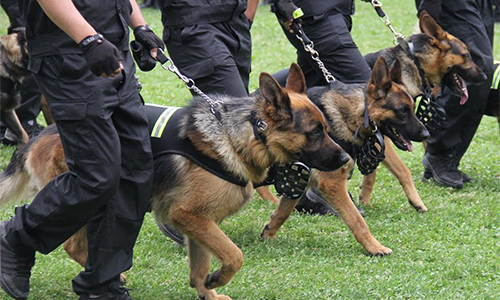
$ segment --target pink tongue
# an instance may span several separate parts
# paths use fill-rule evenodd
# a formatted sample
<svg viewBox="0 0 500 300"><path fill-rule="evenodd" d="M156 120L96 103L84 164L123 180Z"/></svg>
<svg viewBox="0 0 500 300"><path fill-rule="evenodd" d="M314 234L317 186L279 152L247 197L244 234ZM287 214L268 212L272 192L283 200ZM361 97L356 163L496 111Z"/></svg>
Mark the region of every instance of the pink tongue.
<svg viewBox="0 0 500 300"><path fill-rule="evenodd" d="M467 86L464 80L459 75L458 77L459 79L462 87L463 89L463 94L460 98L460 105L464 105L468 100L469 96Z"/></svg>
<svg viewBox="0 0 500 300"><path fill-rule="evenodd" d="M412 143L408 140L407 140L403 137L401 135L401 139L405 142L403 143L406 143L408 150L408 152L412 152L413 148L413 147Z"/></svg>

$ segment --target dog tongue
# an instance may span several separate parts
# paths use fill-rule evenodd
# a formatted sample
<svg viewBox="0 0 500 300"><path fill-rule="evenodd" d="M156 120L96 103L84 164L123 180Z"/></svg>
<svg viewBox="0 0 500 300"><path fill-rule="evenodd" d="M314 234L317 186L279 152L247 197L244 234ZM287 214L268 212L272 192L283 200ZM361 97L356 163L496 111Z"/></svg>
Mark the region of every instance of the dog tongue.
<svg viewBox="0 0 500 300"><path fill-rule="evenodd" d="M404 142L406 145L408 149L408 152L412 152L413 150L413 146L411 142L411 141L408 140L401 136L401 138Z"/></svg>
<svg viewBox="0 0 500 300"><path fill-rule="evenodd" d="M460 98L460 105L464 105L467 101L469 97L467 86L464 80L461 76L456 76L459 78L461 85L461 86L463 93L461 97Z"/></svg>

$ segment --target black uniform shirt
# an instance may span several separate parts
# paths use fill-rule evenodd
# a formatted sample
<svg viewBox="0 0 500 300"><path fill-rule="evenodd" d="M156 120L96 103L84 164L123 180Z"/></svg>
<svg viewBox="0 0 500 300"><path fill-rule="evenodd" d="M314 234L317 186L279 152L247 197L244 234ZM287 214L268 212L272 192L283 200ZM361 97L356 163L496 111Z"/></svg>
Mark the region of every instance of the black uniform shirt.
<svg viewBox="0 0 500 300"><path fill-rule="evenodd" d="M164 26L170 28L176 28L189 26L197 24L209 24L229 21L233 16L243 13L247 7L247 0L219 0L215 1L211 0L160 0L160 6L162 13L162 21Z"/></svg>
<svg viewBox="0 0 500 300"><path fill-rule="evenodd" d="M132 12L132 8L129 0L72 0L77 9L96 31L100 33L107 39L123 51L128 49L128 25L130 22L130 16ZM54 24L44 12L36 0L20 0L22 8L26 9L27 21L26 35L28 42L28 49L32 57L69 53L81 53L78 46L70 37Z"/></svg>
<svg viewBox="0 0 500 300"><path fill-rule="evenodd" d="M354 0L293 0L294 3L303 10L305 18L306 17L325 14L332 13L339 13L343 15L350 15L354 14Z"/></svg>

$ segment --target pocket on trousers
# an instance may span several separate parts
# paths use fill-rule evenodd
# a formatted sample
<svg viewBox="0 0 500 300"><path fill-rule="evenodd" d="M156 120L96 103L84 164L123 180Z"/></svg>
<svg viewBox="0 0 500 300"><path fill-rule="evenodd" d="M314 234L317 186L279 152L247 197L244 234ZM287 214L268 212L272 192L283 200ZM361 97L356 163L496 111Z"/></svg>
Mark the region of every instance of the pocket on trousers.
<svg viewBox="0 0 500 300"><path fill-rule="evenodd" d="M49 102L50 111L51 111L54 121L75 121L84 119L86 115L87 103L87 99L56 100L52 99Z"/></svg>
<svg viewBox="0 0 500 300"><path fill-rule="evenodd" d="M205 77L210 75L214 73L214 59L210 57L206 59L187 66L183 67L181 71L183 74L193 79L196 79Z"/></svg>

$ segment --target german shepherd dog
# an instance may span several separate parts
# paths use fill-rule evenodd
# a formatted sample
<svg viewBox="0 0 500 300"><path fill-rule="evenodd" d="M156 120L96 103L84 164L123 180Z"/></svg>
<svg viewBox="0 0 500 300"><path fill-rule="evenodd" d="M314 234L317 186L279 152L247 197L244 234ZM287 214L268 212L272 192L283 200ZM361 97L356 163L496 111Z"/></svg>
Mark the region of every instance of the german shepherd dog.
<svg viewBox="0 0 500 300"><path fill-rule="evenodd" d="M328 136L329 127L322 113L307 97L305 79L298 65L292 64L285 89L281 87L268 73L262 73L259 79L261 96L238 99L221 96L216 98L223 102L226 109L221 111L221 123L212 112L207 102L200 98L195 98L187 108L189 112L181 121L179 135L190 139L198 150L219 162L225 170L249 182L245 187L231 183L212 174L183 156L169 154L156 156L154 160L154 177L152 201L152 208L159 223L169 222L187 236L190 271L190 285L196 289L200 298L226 300L231 298L216 293L214 289L227 284L241 267L243 262L242 252L221 230L218 225L223 219L239 211L252 196L253 182L260 182L264 180L271 164L301 160L323 172L336 170L349 161L348 155ZM22 197L40 189L59 174L67 170L60 139L54 126L50 126L37 137L31 140L28 145L16 153L5 171L0 174L0 203ZM85 235L82 230L65 242L65 248L81 265L86 259L86 246ZM223 266L209 275L211 254L220 260ZM266 123L268 127L256 129L251 123L252 118Z"/></svg>
<svg viewBox="0 0 500 300"><path fill-rule="evenodd" d="M19 106L21 97L19 87L26 74L26 67L27 56L25 35L23 31L21 31L0 37L0 79L1 83L0 96L0 120L5 127L13 134L10 138L21 146L25 146L29 139L28 135L22 126L14 110Z"/></svg>
<svg viewBox="0 0 500 300"><path fill-rule="evenodd" d="M422 12L419 21L419 26L422 33L413 35L407 39L413 46L414 55L418 61L428 83L432 87L435 95L439 94L445 84L459 98L462 104L469 98L466 83L479 83L486 80L486 76L472 60L468 47L461 41L452 35L444 31L426 12ZM422 94L422 79L414 62L407 55L399 45L365 56L368 63L373 66L378 57L384 57L389 65L398 60L402 63L402 81L407 90L414 98ZM427 209L423 206L415 206L422 201L415 187L410 171L396 153L387 137L391 138L390 133L385 139L386 145L384 165L396 176L403 188L409 201L419 211L424 213ZM363 177L359 199L364 205L371 205L371 193L375 184L376 172ZM393 140L398 149L411 151L411 147L401 145Z"/></svg>
<svg viewBox="0 0 500 300"><path fill-rule="evenodd" d="M308 96L323 112L331 128L330 136L346 150L352 154L349 148L362 145L365 139L374 134L374 126L365 127L361 126L364 122L367 110L370 120L382 134L387 136L398 145L408 145L411 141L422 141L430 135L427 130L415 116L413 100L403 84L402 79L402 71L400 63L396 60L390 71L383 57L379 58L375 64L368 84L344 84L337 81L332 85L325 87L316 87L308 90ZM371 234L363 218L351 200L347 188L348 179L354 166L353 159L347 164L334 172L324 172L316 170L312 171L311 185L316 185L319 191L338 212L341 217L353 233L355 237L370 254L380 256L390 254L392 250L380 244ZM265 226L261 234L262 238L267 239L275 237L276 233L291 213L299 200L293 200L282 197L276 210L272 215L270 221ZM413 204L421 209L426 209L422 202L417 202Z"/></svg>

